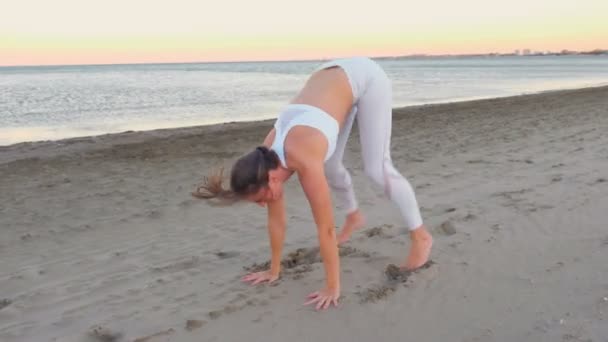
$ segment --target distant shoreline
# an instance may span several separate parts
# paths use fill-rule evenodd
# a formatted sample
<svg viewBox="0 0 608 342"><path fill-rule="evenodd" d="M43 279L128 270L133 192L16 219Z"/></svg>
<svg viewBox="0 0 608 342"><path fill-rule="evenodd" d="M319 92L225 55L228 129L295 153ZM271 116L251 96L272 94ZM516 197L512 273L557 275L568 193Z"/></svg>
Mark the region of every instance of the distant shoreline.
<svg viewBox="0 0 608 342"><path fill-rule="evenodd" d="M49 139L29 140L11 143L4 143L0 139L0 152L13 146L27 144L32 145L52 143L61 144L84 139L96 139L100 137L106 137L119 136L127 134L153 134L156 132L174 132L192 129L209 129L214 130L219 127L228 127L232 125L265 124L263 123L272 122L275 118L249 118L244 120L233 120L220 122L216 121L211 121L207 123L194 124L190 125L180 125L172 127L161 127L149 129L128 129L116 131L103 132L79 135L75 136L67 136L55 139ZM500 96L474 96L465 98L433 101L429 102L407 104L403 105L399 104L394 104L393 111L400 111L415 108L424 108L436 106L447 106L496 100L557 93L564 92L574 92L597 88L608 88L608 82L603 82L580 87L551 89L519 93Z"/></svg>
<svg viewBox="0 0 608 342"><path fill-rule="evenodd" d="M386 56L371 56L369 57L378 60L401 60L427 58L430 59L455 58L503 57L515 57L519 58L536 57L570 57L568 56L608 57L608 49L597 49L589 51L568 51L544 53L533 53L520 55L513 53L492 53L470 54L417 54ZM319 62L334 58L333 57L328 58L304 59L276 60L253 60L231 61L215 61L155 62L127 63L89 64L60 64L38 65L0 65L0 70L5 69L32 68L36 68L85 67L118 66L162 65L183 65L206 64L225 64L248 63L278 63Z"/></svg>
<svg viewBox="0 0 608 342"><path fill-rule="evenodd" d="M258 131L263 127L269 127L275 119L261 119L257 120L231 121L211 124L144 130L130 130L119 132L75 137L52 140L25 141L7 145L0 145L0 165L17 160L31 158L50 157L67 153L92 149L104 149L119 145L123 146L146 143L156 144L160 140L188 139L194 136L223 135L228 135L249 130ZM577 96L577 94L592 92L600 92L608 89L608 84L594 86L569 89L550 90L509 96L495 97L458 101L393 107L394 120L398 120L404 115L415 112L440 111L450 112L454 108L483 106L489 103L509 103L515 101L532 100L536 99L541 100L546 97L565 96Z"/></svg>

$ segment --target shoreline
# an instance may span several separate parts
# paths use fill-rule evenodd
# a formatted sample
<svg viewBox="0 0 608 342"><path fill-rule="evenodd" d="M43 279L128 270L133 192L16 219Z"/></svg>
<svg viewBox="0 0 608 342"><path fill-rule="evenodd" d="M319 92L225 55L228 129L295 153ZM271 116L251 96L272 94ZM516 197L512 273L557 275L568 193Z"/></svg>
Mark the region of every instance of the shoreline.
<svg viewBox="0 0 608 342"><path fill-rule="evenodd" d="M37 152L50 153L53 149L67 153L74 152L85 152L90 149L112 148L113 145L136 144L171 138L185 137L200 134L214 134L229 133L236 130L249 129L255 129L271 125L275 119L232 121L220 123L141 130L132 130L94 135L89 135L51 140L37 140L20 142L6 145L0 145L0 164L22 159L40 157ZM398 116L407 111L415 111L419 109L447 108L460 105L478 105L495 101L507 101L547 95L567 94L608 88L608 82L602 84L576 88L558 89L494 97L484 97L457 101L439 102L393 107L393 115ZM17 150L23 152L23 158L10 158L5 155Z"/></svg>

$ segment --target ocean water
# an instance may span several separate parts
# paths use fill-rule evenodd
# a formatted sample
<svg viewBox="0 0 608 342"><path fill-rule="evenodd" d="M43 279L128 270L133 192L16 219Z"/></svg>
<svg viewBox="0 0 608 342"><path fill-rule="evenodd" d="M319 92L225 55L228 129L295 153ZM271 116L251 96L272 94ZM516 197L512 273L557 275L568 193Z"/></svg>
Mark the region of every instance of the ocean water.
<svg viewBox="0 0 608 342"><path fill-rule="evenodd" d="M294 62L269 62L68 66L36 67L0 67L0 146L28 141L49 140L135 130L142 130L274 118L282 107L295 95L310 73L321 61ZM525 57L480 57L377 59L393 82L393 93L394 106L402 106L477 99L608 84L608 56L529 56Z"/></svg>

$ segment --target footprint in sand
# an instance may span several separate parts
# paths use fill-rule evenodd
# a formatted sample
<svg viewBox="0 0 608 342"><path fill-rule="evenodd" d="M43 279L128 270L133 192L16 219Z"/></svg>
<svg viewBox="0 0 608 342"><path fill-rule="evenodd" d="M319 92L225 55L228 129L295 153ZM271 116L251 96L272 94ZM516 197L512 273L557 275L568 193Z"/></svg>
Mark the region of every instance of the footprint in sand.
<svg viewBox="0 0 608 342"><path fill-rule="evenodd" d="M389 238L393 237L393 236L386 233L385 229L388 228L392 228L392 225L384 225L382 226L374 227L365 231L365 233L366 237L370 238L376 236L377 236L385 238Z"/></svg>
<svg viewBox="0 0 608 342"><path fill-rule="evenodd" d="M122 333L113 331L106 327L98 326L100 325L95 325L89 329L88 335L95 340L101 342L115 342L122 338Z"/></svg>
<svg viewBox="0 0 608 342"><path fill-rule="evenodd" d="M214 254L221 259L227 259L236 257L240 255L241 254L237 251L221 251Z"/></svg>
<svg viewBox="0 0 608 342"><path fill-rule="evenodd" d="M374 303L380 300L387 298L391 294L396 291L396 287L389 285L377 285L365 289L365 290L357 292L356 293L360 298L360 303Z"/></svg>
<svg viewBox="0 0 608 342"><path fill-rule="evenodd" d="M198 329L205 325L208 322L204 320L194 320L190 319L192 320L187 320L185 327L186 330L191 331Z"/></svg>
<svg viewBox="0 0 608 342"><path fill-rule="evenodd" d="M412 271L399 269L399 267L393 264L389 264L386 268L384 273L386 277L385 283L373 285L361 291L356 292L356 295L359 296L361 303L373 303L386 298L395 292L396 292L398 285L406 283L408 279L411 275L424 269L427 269L436 263L430 260L418 269Z"/></svg>
<svg viewBox="0 0 608 342"><path fill-rule="evenodd" d="M402 270L397 266L393 264L388 265L385 270L385 274L389 282L398 282L403 283L407 281L409 277L415 272L421 270L430 268L435 263L433 260L429 260L423 265L417 269L412 271L408 270Z"/></svg>
<svg viewBox="0 0 608 342"><path fill-rule="evenodd" d="M208 314L209 318L213 320L218 319L222 314L223 313L222 310L213 310L215 311L210 311Z"/></svg>
<svg viewBox="0 0 608 342"><path fill-rule="evenodd" d="M440 233L449 236L453 235L457 233L457 231L454 225L451 221L446 221L442 223L441 223L438 228Z"/></svg>
<svg viewBox="0 0 608 342"><path fill-rule="evenodd" d="M29 233L25 233L27 234L24 234L19 238L23 241L28 241L32 240L35 236Z"/></svg>
<svg viewBox="0 0 608 342"><path fill-rule="evenodd" d="M469 213L462 219L465 221L471 221L476 219L477 217L477 216L471 213Z"/></svg>
<svg viewBox="0 0 608 342"><path fill-rule="evenodd" d="M9 299L5 299L7 298L0 300L0 310L1 310L6 307L12 304L12 301Z"/></svg>

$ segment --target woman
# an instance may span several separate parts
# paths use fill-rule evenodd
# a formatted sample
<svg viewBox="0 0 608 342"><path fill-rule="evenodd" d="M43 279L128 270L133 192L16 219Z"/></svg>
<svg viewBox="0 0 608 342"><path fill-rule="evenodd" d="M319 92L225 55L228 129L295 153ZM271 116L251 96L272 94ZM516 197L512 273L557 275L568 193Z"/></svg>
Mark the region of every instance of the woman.
<svg viewBox="0 0 608 342"><path fill-rule="evenodd" d="M366 175L383 188L385 193L398 207L410 232L411 250L401 267L412 270L421 266L428 260L433 238L424 227L414 192L409 182L394 168L390 154L392 114L392 92L390 80L380 66L369 58L357 57L329 61L318 67L295 98L283 110L262 145L238 159L233 166L230 178L230 190L223 189L221 175L208 178L192 195L201 198L217 197L248 200L268 208L268 225L271 249L271 264L269 270L248 274L242 280L256 284L266 281L271 282L279 277L281 256L285 232L286 218L282 186L295 172L310 204L317 228L321 256L325 267L326 283L324 288L309 295L306 305L316 303L316 309L327 308L331 304L337 305L340 291L338 243L346 241L353 232L365 223L357 202L349 173L341 162L355 116L358 121L363 162ZM339 202L347 211L346 221L336 237L330 190L334 192Z"/></svg>

